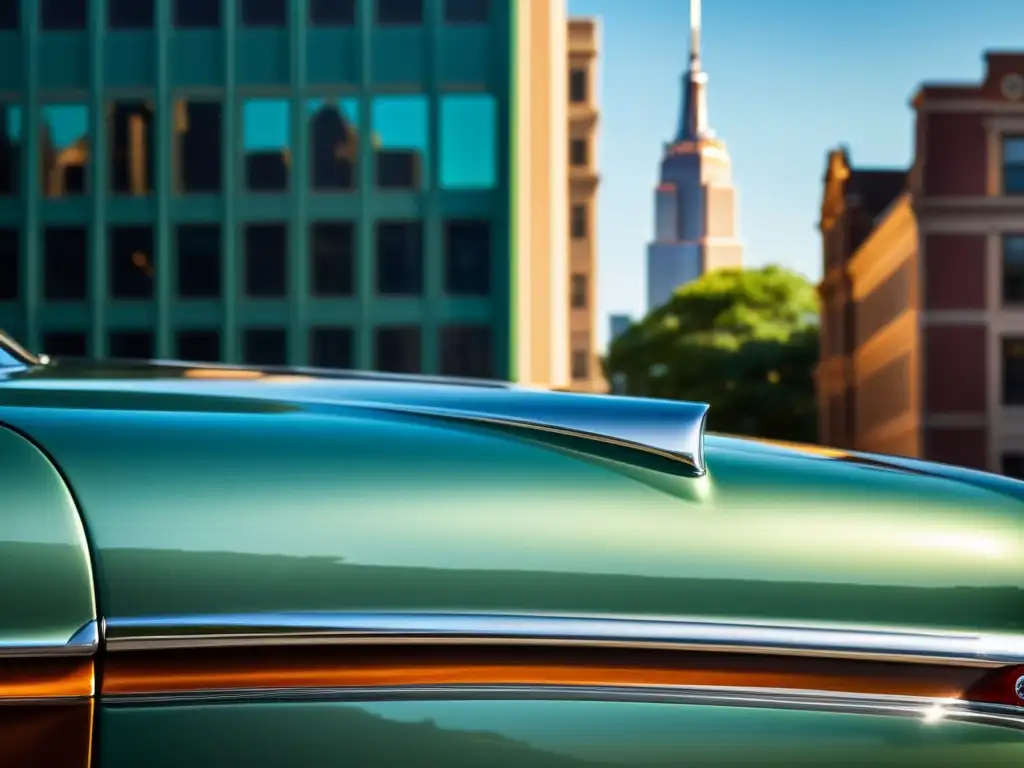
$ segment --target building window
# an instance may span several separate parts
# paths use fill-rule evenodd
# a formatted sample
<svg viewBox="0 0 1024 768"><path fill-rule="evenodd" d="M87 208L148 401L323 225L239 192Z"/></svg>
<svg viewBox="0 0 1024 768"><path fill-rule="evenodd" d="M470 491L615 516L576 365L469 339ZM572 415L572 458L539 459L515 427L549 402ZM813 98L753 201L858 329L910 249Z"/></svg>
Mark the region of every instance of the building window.
<svg viewBox="0 0 1024 768"><path fill-rule="evenodd" d="M180 298L189 299L217 299L221 297L222 275L221 252L221 226L214 224L201 225L182 225L177 228L176 237L177 272L177 293Z"/></svg>
<svg viewBox="0 0 1024 768"><path fill-rule="evenodd" d="M84 227L49 227L44 230L43 243L44 256L43 275L43 289L44 299L50 301L84 301L88 294L87 265L88 261L87 232Z"/></svg>
<svg viewBox="0 0 1024 768"><path fill-rule="evenodd" d="M585 348L573 348L571 355L571 375L574 380L584 380L589 378L590 359L589 350Z"/></svg>
<svg viewBox="0 0 1024 768"><path fill-rule="evenodd" d="M149 331L116 331L109 334L109 348L108 353L111 358L149 360L155 356L154 349L154 334Z"/></svg>
<svg viewBox="0 0 1024 768"><path fill-rule="evenodd" d="M491 245L490 226L488 221L456 220L445 222L445 289L448 294L484 296L491 294Z"/></svg>
<svg viewBox="0 0 1024 768"><path fill-rule="evenodd" d="M287 0L242 0L240 17L243 25L250 27L283 27L287 25L288 5Z"/></svg>
<svg viewBox="0 0 1024 768"><path fill-rule="evenodd" d="M88 11L88 0L41 0L40 4L42 29L46 31L83 30L87 27Z"/></svg>
<svg viewBox="0 0 1024 768"><path fill-rule="evenodd" d="M489 379L494 377L494 354L492 342L492 330L486 325L456 325L442 328L440 343L440 371L441 375L469 378Z"/></svg>
<svg viewBox="0 0 1024 768"><path fill-rule="evenodd" d="M290 103L285 99L252 99L243 104L243 135L245 178L248 191L267 192L279 192L288 190L291 156L291 136Z"/></svg>
<svg viewBox="0 0 1024 768"><path fill-rule="evenodd" d="M48 332L43 335L42 345L43 353L55 358L70 358L87 357L88 353L87 346L88 339L85 333L77 332Z"/></svg>
<svg viewBox="0 0 1024 768"><path fill-rule="evenodd" d="M113 193L145 196L154 190L154 125L152 104L142 101L117 101L110 106L108 112L108 127L110 146L110 180Z"/></svg>
<svg viewBox="0 0 1024 768"><path fill-rule="evenodd" d="M179 28L215 28L221 25L221 3L214 0L174 0L174 25Z"/></svg>
<svg viewBox="0 0 1024 768"><path fill-rule="evenodd" d="M353 368L353 333L350 328L332 327L320 327L312 329L310 338L311 362L313 366L325 368L348 369Z"/></svg>
<svg viewBox="0 0 1024 768"><path fill-rule="evenodd" d="M175 103L173 111L174 159L175 171L174 176L175 190L180 193L215 193L222 190L222 105L216 102L180 100Z"/></svg>
<svg viewBox="0 0 1024 768"><path fill-rule="evenodd" d="M108 24L111 29L146 29L154 27L155 13L155 0L108 0Z"/></svg>
<svg viewBox="0 0 1024 768"><path fill-rule="evenodd" d="M245 251L245 290L247 295L254 298L284 298L288 291L288 264L287 227L283 224L250 224L245 227L244 237Z"/></svg>
<svg viewBox="0 0 1024 768"><path fill-rule="evenodd" d="M573 204L571 211L571 236L575 239L586 239L588 236L588 210L586 204Z"/></svg>
<svg viewBox="0 0 1024 768"><path fill-rule="evenodd" d="M1003 140L1003 178L1004 194L1009 195L1024 195L1024 136L1006 136Z"/></svg>
<svg viewBox="0 0 1024 768"><path fill-rule="evenodd" d="M588 163L588 147L586 139L575 138L570 140L570 164L577 167L586 166Z"/></svg>
<svg viewBox="0 0 1024 768"><path fill-rule="evenodd" d="M1 228L0 233L0 301L15 301L18 297L20 277L19 261L19 231L15 228Z"/></svg>
<svg viewBox="0 0 1024 768"><path fill-rule="evenodd" d="M1004 304L1011 305L1024 304L1024 234L1004 235L1002 245L1002 287Z"/></svg>
<svg viewBox="0 0 1024 768"><path fill-rule="evenodd" d="M115 299L148 299L153 297L154 266L153 261L153 232L150 226L117 226L110 229L110 296Z"/></svg>
<svg viewBox="0 0 1024 768"><path fill-rule="evenodd" d="M17 0L9 1L0 3L0 30L18 30L20 25L20 2Z"/></svg>
<svg viewBox="0 0 1024 768"><path fill-rule="evenodd" d="M574 68L570 70L569 83L569 91L570 101L574 103L586 103L588 100L588 74L586 69Z"/></svg>
<svg viewBox="0 0 1024 768"><path fill-rule="evenodd" d="M309 155L311 187L318 191L344 191L354 189L356 184L356 168L358 156L358 100L353 98L339 99L317 99L309 99L306 104L309 129Z"/></svg>
<svg viewBox="0 0 1024 768"><path fill-rule="evenodd" d="M421 96L383 96L373 100L372 113L372 128L375 144L375 171L377 187L387 190L419 189L422 183L424 163L427 150L428 124L427 99Z"/></svg>
<svg viewBox="0 0 1024 768"><path fill-rule="evenodd" d="M284 329L266 328L251 328L244 331L243 346L243 355L245 363L257 366L275 366L287 364L287 334Z"/></svg>
<svg viewBox="0 0 1024 768"><path fill-rule="evenodd" d="M416 326L378 328L375 333L375 368L380 371L395 373L413 374L421 372L421 330Z"/></svg>
<svg viewBox="0 0 1024 768"><path fill-rule="evenodd" d="M1020 480L1024 480L1024 454L1018 453L1004 453L1002 456L1002 474L1006 476Z"/></svg>
<svg viewBox="0 0 1024 768"><path fill-rule="evenodd" d="M447 189L490 189L496 185L498 160L497 139L497 104L495 98L489 95L449 95L441 97L440 112L440 185Z"/></svg>
<svg viewBox="0 0 1024 768"><path fill-rule="evenodd" d="M221 344L219 330L184 330L177 333L176 356L179 360L199 362L218 362L221 358Z"/></svg>
<svg viewBox="0 0 1024 768"><path fill-rule="evenodd" d="M585 274L573 274L571 277L571 307L574 309L586 309L588 305L588 276Z"/></svg>
<svg viewBox="0 0 1024 768"><path fill-rule="evenodd" d="M21 140L23 124L21 107L10 103L0 103L0 162L0 196L10 196L17 195L20 190L20 167L22 152Z"/></svg>
<svg viewBox="0 0 1024 768"><path fill-rule="evenodd" d="M310 240L311 263L310 267L311 285L311 293L318 296L351 296L354 292L355 264L354 249L355 228L351 222L321 222L311 225Z"/></svg>
<svg viewBox="0 0 1024 768"><path fill-rule="evenodd" d="M353 26L355 22L355 16L356 0L310 0L310 23L314 26Z"/></svg>
<svg viewBox="0 0 1024 768"><path fill-rule="evenodd" d="M423 290L423 231L421 222L378 222L376 228L376 268L377 291L383 295L402 296L421 295Z"/></svg>
<svg viewBox="0 0 1024 768"><path fill-rule="evenodd" d="M55 104L42 107L43 128L40 143L41 192L44 196L52 198L82 195L86 192L89 157L89 142L88 133L89 111L87 106L80 104Z"/></svg>
<svg viewBox="0 0 1024 768"><path fill-rule="evenodd" d="M491 0L445 0L444 11L444 18L446 24L486 24L490 21L491 7Z"/></svg>
<svg viewBox="0 0 1024 768"><path fill-rule="evenodd" d="M376 20L379 25L411 25L423 23L423 0L375 0L376 8Z"/></svg>
<svg viewBox="0 0 1024 768"><path fill-rule="evenodd" d="M1002 354L1003 404L1014 406L1024 405L1024 337L1007 337L1002 340Z"/></svg>

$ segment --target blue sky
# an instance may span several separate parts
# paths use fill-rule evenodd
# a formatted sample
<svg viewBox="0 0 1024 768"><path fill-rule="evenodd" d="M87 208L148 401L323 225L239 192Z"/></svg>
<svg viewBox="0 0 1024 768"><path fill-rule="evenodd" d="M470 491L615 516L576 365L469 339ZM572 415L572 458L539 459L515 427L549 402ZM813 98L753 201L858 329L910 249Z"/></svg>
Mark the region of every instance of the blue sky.
<svg viewBox="0 0 1024 768"><path fill-rule="evenodd" d="M807 0L703 0L703 62L710 79L709 108L711 125L729 144L740 198L740 221L750 267L776 262L816 279L820 277L819 242L815 228L826 151L842 142L850 145L854 164L898 166L910 160L912 121L909 100L922 80L972 80L982 76L984 49L1024 49L1024 2L1013 0L862 0L855 2ZM600 337L605 342L609 312L643 312L645 245L652 232L652 198L662 142L672 137L679 105L679 78L688 58L688 0L568 0L572 15L600 15L603 23L600 160Z"/></svg>

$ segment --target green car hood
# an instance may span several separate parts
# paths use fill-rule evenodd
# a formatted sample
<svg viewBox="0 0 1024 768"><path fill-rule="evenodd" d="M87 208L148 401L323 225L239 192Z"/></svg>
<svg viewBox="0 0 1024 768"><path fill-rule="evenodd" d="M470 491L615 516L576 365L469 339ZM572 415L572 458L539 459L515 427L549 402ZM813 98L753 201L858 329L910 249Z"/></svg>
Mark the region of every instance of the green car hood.
<svg viewBox="0 0 1024 768"><path fill-rule="evenodd" d="M53 458L73 490L95 555L100 615L122 618L299 611L479 611L706 618L1019 632L1024 626L1024 484L987 474L920 462L780 445L712 435L680 461L599 434L623 433L614 420L670 414L658 402L540 392L500 386L367 376L339 377L177 365L74 366L60 363L26 369L0 380L0 421L29 437ZM568 430L520 429L515 420L447 418L446 411L461 407L468 413L539 414L536 423L577 412L602 422L590 437Z"/></svg>

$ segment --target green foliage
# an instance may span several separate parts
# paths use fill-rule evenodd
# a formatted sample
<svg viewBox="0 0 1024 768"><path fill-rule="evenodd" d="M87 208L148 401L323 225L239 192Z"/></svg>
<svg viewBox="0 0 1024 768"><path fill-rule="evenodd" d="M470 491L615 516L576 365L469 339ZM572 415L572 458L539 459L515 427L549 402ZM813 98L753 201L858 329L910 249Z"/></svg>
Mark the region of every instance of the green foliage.
<svg viewBox="0 0 1024 768"><path fill-rule="evenodd" d="M613 383L623 382L620 392L633 395L705 402L710 403L709 428L716 431L778 439L812 442L816 439L816 408L812 375L818 356L818 300L814 287L802 276L775 265L759 269L735 269L715 271L681 288L669 302L656 309L613 342L604 363L606 376Z"/></svg>

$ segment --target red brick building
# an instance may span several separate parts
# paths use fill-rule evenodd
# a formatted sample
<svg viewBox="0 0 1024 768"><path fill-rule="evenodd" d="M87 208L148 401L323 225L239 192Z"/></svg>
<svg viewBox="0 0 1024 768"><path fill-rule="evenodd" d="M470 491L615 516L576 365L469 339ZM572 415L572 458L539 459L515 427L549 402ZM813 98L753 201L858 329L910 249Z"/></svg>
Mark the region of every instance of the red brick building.
<svg viewBox="0 0 1024 768"><path fill-rule="evenodd" d="M839 447L920 457L1024 476L1024 53L987 53L985 78L978 84L923 84L912 101L917 125L914 158L909 169L858 169L843 148L828 155L820 220L823 248L821 361L816 372L821 442Z"/></svg>

